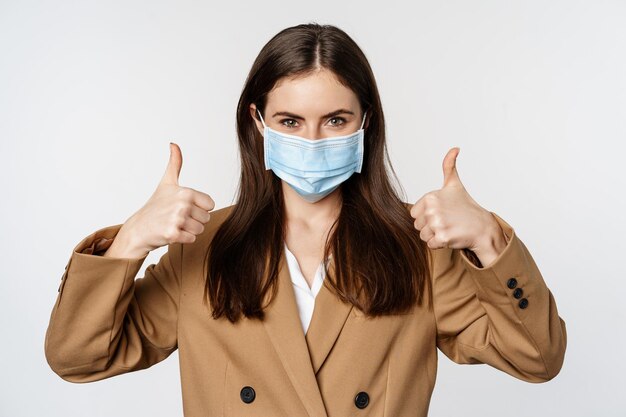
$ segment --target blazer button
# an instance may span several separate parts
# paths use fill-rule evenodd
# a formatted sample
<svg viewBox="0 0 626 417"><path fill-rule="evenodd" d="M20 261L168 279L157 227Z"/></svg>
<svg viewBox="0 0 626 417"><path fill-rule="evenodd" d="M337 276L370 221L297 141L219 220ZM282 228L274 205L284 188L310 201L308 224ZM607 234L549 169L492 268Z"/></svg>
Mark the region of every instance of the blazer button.
<svg viewBox="0 0 626 417"><path fill-rule="evenodd" d="M522 298L519 302L519 306L521 309L525 309L528 305L528 300L526 298Z"/></svg>
<svg viewBox="0 0 626 417"><path fill-rule="evenodd" d="M521 298L523 294L523 292L522 288L518 288L513 291L513 296L517 299Z"/></svg>
<svg viewBox="0 0 626 417"><path fill-rule="evenodd" d="M255 391L252 387L248 386L246 386L241 389L240 396L241 400L245 403L249 403L253 402L256 396Z"/></svg>
<svg viewBox="0 0 626 417"><path fill-rule="evenodd" d="M362 391L357 394L355 398L355 405L360 409L362 409L366 407L369 403L369 395L365 392Z"/></svg>
<svg viewBox="0 0 626 417"><path fill-rule="evenodd" d="M517 286L517 280L514 278L510 278L507 282L507 286L509 289L513 289L514 288Z"/></svg>

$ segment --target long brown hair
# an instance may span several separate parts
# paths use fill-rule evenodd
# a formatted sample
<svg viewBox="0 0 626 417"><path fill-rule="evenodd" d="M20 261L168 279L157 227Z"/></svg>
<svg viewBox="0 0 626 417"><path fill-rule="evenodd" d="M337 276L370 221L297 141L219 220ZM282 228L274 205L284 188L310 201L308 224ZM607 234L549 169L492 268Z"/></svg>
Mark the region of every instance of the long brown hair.
<svg viewBox="0 0 626 417"><path fill-rule="evenodd" d="M414 227L407 204L398 196L388 177L387 166L399 185L387 153L384 116L375 78L365 55L352 38L336 26L308 23L287 28L279 32L262 48L249 73L238 103L236 119L241 161L241 170L236 201L229 214L215 233L205 259L207 273L204 302L209 299L214 319L225 315L233 323L243 314L249 318L264 318L262 302L269 290L273 296L277 289L280 257L284 248L285 230L281 180L270 170L265 170L262 138L249 112L250 103L254 103L264 116L267 95L282 77L304 76L322 68L332 71L340 81L357 95L362 109L368 111L369 124L365 132L364 158L361 173L355 173L341 185L342 204L340 214L333 224L324 248L324 259L331 254L335 264L335 276L331 276L327 268L325 283L341 300L352 304L369 316L407 313L416 303L422 305L425 290L431 295L428 249Z"/></svg>

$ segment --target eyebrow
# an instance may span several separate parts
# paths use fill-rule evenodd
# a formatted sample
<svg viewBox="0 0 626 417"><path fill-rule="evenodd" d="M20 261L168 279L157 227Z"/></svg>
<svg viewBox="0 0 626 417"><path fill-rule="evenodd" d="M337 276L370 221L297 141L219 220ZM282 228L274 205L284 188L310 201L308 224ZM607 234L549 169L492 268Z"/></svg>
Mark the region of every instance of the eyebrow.
<svg viewBox="0 0 626 417"><path fill-rule="evenodd" d="M334 116L341 114L349 114L354 115L354 112L351 111L346 109L339 109L321 116L322 119ZM284 111L280 111L273 114L272 117L281 116L285 116L290 117L294 119L297 119L304 120L304 117L297 115L296 114Z"/></svg>

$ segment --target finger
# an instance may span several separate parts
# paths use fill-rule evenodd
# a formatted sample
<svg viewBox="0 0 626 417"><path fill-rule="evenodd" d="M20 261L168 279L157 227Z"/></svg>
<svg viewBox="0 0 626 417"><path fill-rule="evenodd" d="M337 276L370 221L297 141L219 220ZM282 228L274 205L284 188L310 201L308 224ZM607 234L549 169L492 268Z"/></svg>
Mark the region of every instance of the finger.
<svg viewBox="0 0 626 417"><path fill-rule="evenodd" d="M193 204L191 207L190 217L202 224L206 224L210 219L211 215L208 211Z"/></svg>
<svg viewBox="0 0 626 417"><path fill-rule="evenodd" d="M192 233L188 232L184 230L179 230L177 238L176 237L175 242L182 243L191 243L195 242L196 238L196 235Z"/></svg>
<svg viewBox="0 0 626 417"><path fill-rule="evenodd" d="M423 197L419 199L418 199L411 209L410 212L411 217L415 219L416 220L415 225L418 230L422 227L418 227L418 223L420 226L424 224L420 221L424 216L425 210L425 206Z"/></svg>
<svg viewBox="0 0 626 417"><path fill-rule="evenodd" d="M193 190L192 202L197 206L204 210L209 211L213 210L215 206L215 202L208 194L195 190Z"/></svg>
<svg viewBox="0 0 626 417"><path fill-rule="evenodd" d="M198 235L202 233L204 230L204 224L191 217L186 217L180 229L182 231L190 233L194 235Z"/></svg>
<svg viewBox="0 0 626 417"><path fill-rule="evenodd" d="M427 194L423 195L413 206L410 212L412 217L415 218L414 225L417 230L421 230L425 226L427 222L427 217L426 213L427 205L427 199L432 198Z"/></svg>
<svg viewBox="0 0 626 417"><path fill-rule="evenodd" d="M178 185L178 180L182 165L182 153L178 145L174 143L170 143L170 156L166 170L161 180L161 184L171 184Z"/></svg>
<svg viewBox="0 0 626 417"><path fill-rule="evenodd" d="M434 220L432 221L435 223L430 223L429 225L435 232L433 236L427 241L428 246L433 249L444 248L448 248L453 243L451 239L450 230L443 227Z"/></svg>
<svg viewBox="0 0 626 417"><path fill-rule="evenodd" d="M437 234L433 234L433 236L426 242L428 247L432 249L435 249L446 248L447 246L446 242L442 241L441 237Z"/></svg>
<svg viewBox="0 0 626 417"><path fill-rule="evenodd" d="M427 224L420 229L420 238L425 242L427 242L432 239L435 235L435 234L432 230Z"/></svg>
<svg viewBox="0 0 626 417"><path fill-rule="evenodd" d="M442 166L444 175L444 187L451 185L462 185L458 172L456 168L456 159L460 151L460 147L455 147L450 149L444 158Z"/></svg>
<svg viewBox="0 0 626 417"><path fill-rule="evenodd" d="M413 224L414 224L414 228L419 231L423 230L426 226L427 228L427 219L425 215L419 215L415 220Z"/></svg>

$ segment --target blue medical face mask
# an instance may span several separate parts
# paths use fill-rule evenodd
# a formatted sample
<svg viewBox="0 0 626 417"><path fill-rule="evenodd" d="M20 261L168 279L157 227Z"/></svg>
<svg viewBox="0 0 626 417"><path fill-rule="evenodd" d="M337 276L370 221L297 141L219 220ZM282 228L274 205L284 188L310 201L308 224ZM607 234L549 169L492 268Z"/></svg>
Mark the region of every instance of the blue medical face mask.
<svg viewBox="0 0 626 417"><path fill-rule="evenodd" d="M364 132L363 127L367 111L364 115L361 126L356 132L348 135L313 140L279 132L267 126L259 110L257 109L264 127L264 154L266 170L270 169L280 178L288 183L302 198L311 203L317 202L336 189L355 172L360 173L363 161L364 139Z"/></svg>

